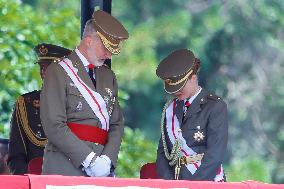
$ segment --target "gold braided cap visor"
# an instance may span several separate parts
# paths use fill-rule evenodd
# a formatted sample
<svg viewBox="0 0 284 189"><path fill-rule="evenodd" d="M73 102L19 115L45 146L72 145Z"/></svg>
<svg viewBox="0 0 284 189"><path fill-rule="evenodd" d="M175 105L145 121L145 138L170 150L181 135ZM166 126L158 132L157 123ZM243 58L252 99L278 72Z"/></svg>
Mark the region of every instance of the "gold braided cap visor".
<svg viewBox="0 0 284 189"><path fill-rule="evenodd" d="M190 70L185 76L180 79L176 81L174 81L171 79L166 79L165 82L169 85L177 85L181 83L187 79L193 71L194 70Z"/></svg>
<svg viewBox="0 0 284 189"><path fill-rule="evenodd" d="M119 44L120 42L121 41L117 40L116 39L117 43L112 42L105 37L101 32L97 31L97 33L106 49L110 51L112 54L117 55L120 53L120 48Z"/></svg>
<svg viewBox="0 0 284 189"><path fill-rule="evenodd" d="M190 75L194 72L193 71L191 68L188 72L183 75L178 76L170 79L171 78L165 79L164 86L164 90L169 94L173 94L179 91L184 87L188 80Z"/></svg>

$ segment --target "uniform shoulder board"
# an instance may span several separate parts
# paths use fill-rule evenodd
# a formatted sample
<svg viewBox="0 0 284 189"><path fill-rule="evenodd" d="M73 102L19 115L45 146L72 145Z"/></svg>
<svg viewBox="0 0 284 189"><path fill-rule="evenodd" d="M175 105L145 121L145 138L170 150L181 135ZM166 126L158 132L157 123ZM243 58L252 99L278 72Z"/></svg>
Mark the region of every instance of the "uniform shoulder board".
<svg viewBox="0 0 284 189"><path fill-rule="evenodd" d="M208 98L216 101L222 100L220 99L222 98L212 93L209 93L208 96Z"/></svg>
<svg viewBox="0 0 284 189"><path fill-rule="evenodd" d="M64 59L65 57L66 56L63 57L54 59L53 62L54 63L58 63Z"/></svg>
<svg viewBox="0 0 284 189"><path fill-rule="evenodd" d="M111 68L106 64L103 64L103 66L104 66L109 69Z"/></svg>

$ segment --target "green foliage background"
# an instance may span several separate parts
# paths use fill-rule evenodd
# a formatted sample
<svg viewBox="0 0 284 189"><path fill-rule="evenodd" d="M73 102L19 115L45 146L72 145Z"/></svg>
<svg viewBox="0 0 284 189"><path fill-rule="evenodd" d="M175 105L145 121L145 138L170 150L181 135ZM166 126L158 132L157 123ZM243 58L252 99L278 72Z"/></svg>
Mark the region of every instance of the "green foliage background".
<svg viewBox="0 0 284 189"><path fill-rule="evenodd" d="M123 107L127 127L124 136L117 171L118 177L138 177L141 165L155 160L157 144L159 136L160 116L165 99L162 82L155 76L155 69L161 59L174 50L180 48L191 48L203 63L199 82L202 86L223 97L229 106L230 137L228 153L225 157L225 166L229 181L255 180L274 183L284 183L284 129L283 125L284 103L284 88L282 87L284 66L284 0L211 0L161 0L151 1L115 0L112 6L112 13L123 22L130 34L130 38L123 45L123 52L112 60L112 68L117 74L120 90L120 100ZM36 57L32 50L35 45L42 42L58 44L73 49L80 40L80 1L74 0L65 1L61 0L46 1L30 0L0 0L0 113L0 132L3 137L8 137L9 131L9 122L15 99L18 95L40 88L41 84L37 65L34 64Z"/></svg>

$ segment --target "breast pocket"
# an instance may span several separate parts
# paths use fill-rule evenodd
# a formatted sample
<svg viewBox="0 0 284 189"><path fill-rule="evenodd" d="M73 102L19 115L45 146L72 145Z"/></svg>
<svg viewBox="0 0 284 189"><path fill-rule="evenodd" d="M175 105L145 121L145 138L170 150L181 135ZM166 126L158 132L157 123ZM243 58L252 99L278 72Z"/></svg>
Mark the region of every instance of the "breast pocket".
<svg viewBox="0 0 284 189"><path fill-rule="evenodd" d="M70 113L76 112L80 112L84 111L84 107L86 106L85 100L82 95L77 88L71 86L71 87L68 88L67 97L67 111Z"/></svg>

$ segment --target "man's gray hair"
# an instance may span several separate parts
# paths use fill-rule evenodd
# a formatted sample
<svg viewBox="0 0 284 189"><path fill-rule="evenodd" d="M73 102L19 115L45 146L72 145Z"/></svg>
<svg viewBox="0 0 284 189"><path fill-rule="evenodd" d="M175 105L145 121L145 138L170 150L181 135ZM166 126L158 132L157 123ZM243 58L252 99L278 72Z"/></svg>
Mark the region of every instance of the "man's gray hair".
<svg viewBox="0 0 284 189"><path fill-rule="evenodd" d="M85 27L84 29L82 38L83 38L87 37L85 36L96 35L96 31L94 27L95 24L93 19L91 19L86 22Z"/></svg>

